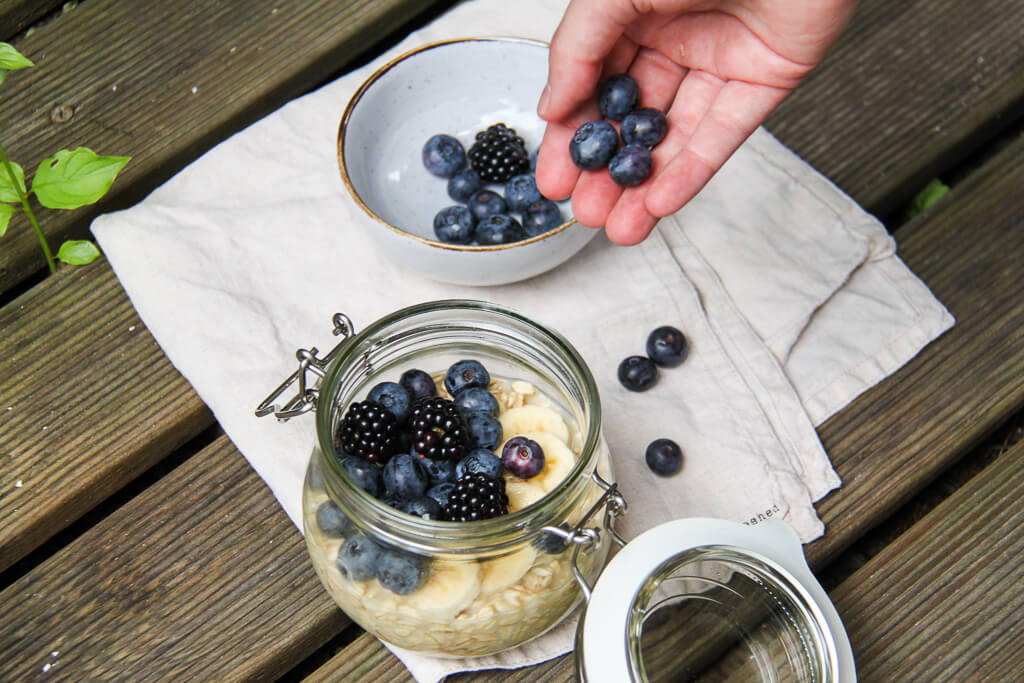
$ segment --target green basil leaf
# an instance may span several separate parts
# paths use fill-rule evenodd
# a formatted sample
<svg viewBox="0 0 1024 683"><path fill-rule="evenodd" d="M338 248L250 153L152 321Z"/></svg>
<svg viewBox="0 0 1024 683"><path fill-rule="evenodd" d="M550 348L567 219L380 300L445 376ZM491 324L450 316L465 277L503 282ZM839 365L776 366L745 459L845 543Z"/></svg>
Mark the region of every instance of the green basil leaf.
<svg viewBox="0 0 1024 683"><path fill-rule="evenodd" d="M20 53L12 46L5 42L0 42L0 69L5 70L15 70L34 66L33 62Z"/></svg>
<svg viewBox="0 0 1024 683"><path fill-rule="evenodd" d="M93 242L86 240L68 240L63 243L57 253L57 258L63 262L72 265L85 265L91 263L100 257L101 253L98 248Z"/></svg>
<svg viewBox="0 0 1024 683"><path fill-rule="evenodd" d="M41 162L32 181L32 189L42 206L55 209L73 209L96 202L108 191L119 171L129 161L130 157L100 156L83 146L72 151L62 150Z"/></svg>
<svg viewBox="0 0 1024 683"><path fill-rule="evenodd" d="M0 204L0 238L4 235L7 229L10 220L16 210L16 207L6 204Z"/></svg>
<svg viewBox="0 0 1024 683"><path fill-rule="evenodd" d="M0 202L20 202L22 197L26 191L24 172L21 166L14 162L10 162L13 171L18 184L21 194L16 191L16 187L5 167L0 162Z"/></svg>

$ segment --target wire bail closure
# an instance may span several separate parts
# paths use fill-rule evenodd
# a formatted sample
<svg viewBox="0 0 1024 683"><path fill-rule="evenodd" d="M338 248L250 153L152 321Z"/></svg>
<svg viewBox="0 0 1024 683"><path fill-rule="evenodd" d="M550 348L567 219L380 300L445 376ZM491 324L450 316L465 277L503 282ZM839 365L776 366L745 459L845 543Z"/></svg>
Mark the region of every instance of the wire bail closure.
<svg viewBox="0 0 1024 683"><path fill-rule="evenodd" d="M355 331L354 325L348 316L339 312L332 315L333 335L342 337L338 344L322 358L317 357L319 352L317 347L296 350L296 356L300 366L256 408L255 415L259 417L274 414L281 423L315 409L315 405L319 395L318 388L319 380L325 376L325 368L348 343ZM298 382L298 393L281 407L274 402L296 382ZM307 371L316 376L312 386L307 386Z"/></svg>
<svg viewBox="0 0 1024 683"><path fill-rule="evenodd" d="M545 526L542 531L563 538L567 544L574 545L572 557L572 572L581 589L585 601L589 602L592 589L579 567L578 560L581 551L590 552L600 540L600 527L590 527L586 526L597 512L604 507L606 518L606 527L614 541L620 546L625 546L626 542L614 527L613 520L624 515L627 509L627 504L616 484L607 482L595 471L593 475L594 480L605 492L591 507L575 527L571 529L557 526Z"/></svg>

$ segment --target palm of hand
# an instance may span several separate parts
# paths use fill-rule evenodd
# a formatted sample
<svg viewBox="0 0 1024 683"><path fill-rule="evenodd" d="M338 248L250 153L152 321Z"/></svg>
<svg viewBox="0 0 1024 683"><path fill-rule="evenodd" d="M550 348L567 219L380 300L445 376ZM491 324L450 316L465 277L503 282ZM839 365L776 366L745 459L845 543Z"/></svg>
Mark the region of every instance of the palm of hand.
<svg viewBox="0 0 1024 683"><path fill-rule="evenodd" d="M653 11L639 15L629 1L608 0L599 9L600 0L574 0L552 42L550 83L552 95L544 115L549 122L537 167L537 183L546 195L559 198L572 194L574 214L580 223L595 227L604 225L609 238L624 245L643 241L659 218L676 211L697 193L730 155L816 64L839 33L853 7L853 0L833 0L823 3L765 1L696 3L681 1L653 3ZM593 94L600 79L621 71L630 73L641 86L641 105L665 110L670 122L668 137L654 150L654 172L647 182L632 188L619 188L604 171L581 172L568 160L567 144L576 128L585 121L600 117Z"/></svg>

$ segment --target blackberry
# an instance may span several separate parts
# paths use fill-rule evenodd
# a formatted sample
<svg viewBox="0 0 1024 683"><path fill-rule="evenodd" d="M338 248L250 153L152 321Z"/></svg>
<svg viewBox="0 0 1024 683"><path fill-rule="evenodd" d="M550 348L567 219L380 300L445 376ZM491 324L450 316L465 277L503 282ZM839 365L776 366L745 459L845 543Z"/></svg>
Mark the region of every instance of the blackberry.
<svg viewBox="0 0 1024 683"><path fill-rule="evenodd" d="M461 522L481 520L497 517L508 513L508 497L505 491L505 481L501 478L492 478L480 473L466 475L458 479L449 495L444 509L445 519L449 521Z"/></svg>
<svg viewBox="0 0 1024 683"><path fill-rule="evenodd" d="M530 160L523 139L517 135L516 131L502 123L498 123L476 134L476 140L469 150L468 155L471 166L485 182L504 183L513 177L530 171Z"/></svg>
<svg viewBox="0 0 1024 683"><path fill-rule="evenodd" d="M348 454L373 463L384 463L397 451L399 426L393 413L385 407L373 401L353 402L340 423L336 437L337 444Z"/></svg>
<svg viewBox="0 0 1024 683"><path fill-rule="evenodd" d="M413 450L420 456L437 460L460 460L468 451L470 446L468 429L456 405L449 399L437 396L420 399L414 404L407 423L413 438Z"/></svg>

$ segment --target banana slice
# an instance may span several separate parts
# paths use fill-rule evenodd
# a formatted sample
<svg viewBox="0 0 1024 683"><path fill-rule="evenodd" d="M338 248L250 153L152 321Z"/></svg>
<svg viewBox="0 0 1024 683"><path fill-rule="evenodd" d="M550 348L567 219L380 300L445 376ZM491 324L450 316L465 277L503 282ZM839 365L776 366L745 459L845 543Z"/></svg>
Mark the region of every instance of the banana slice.
<svg viewBox="0 0 1024 683"><path fill-rule="evenodd" d="M569 429L564 419L554 410L537 405L527 404L519 407L510 408L502 413L499 417L503 430L503 434L507 437L524 434L531 432L541 432L553 435L563 442L569 442Z"/></svg>
<svg viewBox="0 0 1024 683"><path fill-rule="evenodd" d="M515 512L535 503L543 497L545 493L544 489L537 483L532 480L523 480L510 474L505 473L504 477L506 482L506 493L509 499L509 506L510 512Z"/></svg>
<svg viewBox="0 0 1024 683"><path fill-rule="evenodd" d="M518 582L529 570L532 566L537 554L536 550L530 546L525 547L506 556L486 560L481 563L481 595L485 595L502 590Z"/></svg>
<svg viewBox="0 0 1024 683"><path fill-rule="evenodd" d="M460 612L472 603L481 591L481 574L479 562L473 561L447 562L436 561L426 581L419 589L402 599L399 609L409 608L419 620L448 623Z"/></svg>

